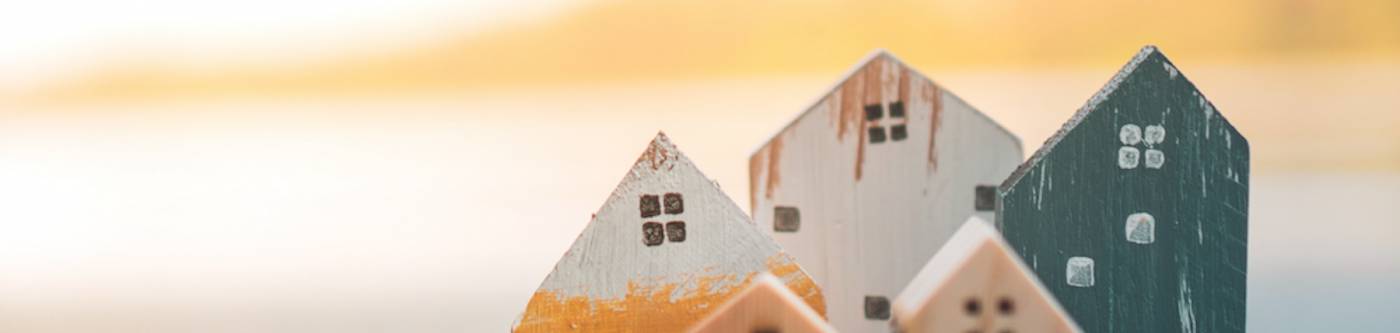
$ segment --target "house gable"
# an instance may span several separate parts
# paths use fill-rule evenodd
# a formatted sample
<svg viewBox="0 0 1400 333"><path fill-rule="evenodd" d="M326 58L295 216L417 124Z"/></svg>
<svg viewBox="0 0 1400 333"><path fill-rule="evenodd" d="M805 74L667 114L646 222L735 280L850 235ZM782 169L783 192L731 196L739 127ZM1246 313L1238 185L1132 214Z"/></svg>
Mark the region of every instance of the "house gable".
<svg viewBox="0 0 1400 333"><path fill-rule="evenodd" d="M514 328L516 332L591 331L679 331L689 327L736 293L760 273L771 272L819 313L824 310L823 297L813 282L772 239L757 229L736 205L662 134L658 134L535 293Z"/></svg>
<svg viewBox="0 0 1400 333"><path fill-rule="evenodd" d="M1246 274L1249 152L1248 143L1184 75L1154 47L1146 47L1001 186L998 196L997 224L1010 244L1085 330L1100 332L1140 332L1187 331L1238 332L1244 331Z"/></svg>
<svg viewBox="0 0 1400 333"><path fill-rule="evenodd" d="M751 212L759 228L771 234L817 280L828 300L828 316L833 326L844 331L877 331L887 329L892 299L969 215L992 219L996 188L1023 158L1019 140L993 120L890 54L880 51L869 56L750 157Z"/></svg>
<svg viewBox="0 0 1400 333"><path fill-rule="evenodd" d="M1078 328L1038 280L1033 273L1007 245L988 221L974 217L969 219L939 251L899 295L894 306L894 330L900 332L1077 332Z"/></svg>
<svg viewBox="0 0 1400 333"><path fill-rule="evenodd" d="M734 297L689 331L693 333L765 332L804 333L832 333L836 332L823 317L811 308L778 279L770 274L763 274L742 292Z"/></svg>

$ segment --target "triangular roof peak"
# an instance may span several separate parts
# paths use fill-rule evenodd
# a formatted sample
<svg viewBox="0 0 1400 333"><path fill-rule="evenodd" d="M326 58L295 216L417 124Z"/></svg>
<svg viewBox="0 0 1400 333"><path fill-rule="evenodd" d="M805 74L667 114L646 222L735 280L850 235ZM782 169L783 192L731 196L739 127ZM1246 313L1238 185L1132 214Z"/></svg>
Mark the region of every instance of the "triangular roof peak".
<svg viewBox="0 0 1400 333"><path fill-rule="evenodd" d="M1099 105L1108 99L1129 78L1139 72L1140 65L1151 59L1160 59L1163 66L1154 69L1167 71L1171 78L1185 81L1197 95L1201 97L1202 102L1209 113L1219 116L1215 108L1193 84L1177 68L1155 45L1145 45L1127 63L1082 106L1075 113L1063 126L1044 142L1028 160L1019 166L1001 186L1001 190L1005 191L1017 183L1026 172L1038 164L1062 139L1076 128L1084 119L1097 110ZM1229 126L1228 122L1222 115L1221 119Z"/></svg>
<svg viewBox="0 0 1400 333"><path fill-rule="evenodd" d="M753 226L747 215L689 160L664 133L658 133L642 152L630 170L541 284L512 330L519 332L549 332L566 330L603 331L677 331L685 329L742 289L751 279L764 272L771 272L819 312L824 312L824 299L813 281L775 241Z"/></svg>
<svg viewBox="0 0 1400 333"><path fill-rule="evenodd" d="M832 96L840 93L842 88L855 77L862 74L868 67L886 64L892 64L897 68L903 69L904 74L916 78L927 81L939 91L945 91L942 87L922 72L901 59L892 52L884 48L876 48L864 56L841 75L839 79L832 83L820 94L807 104L805 109L799 113L771 135L761 144L749 152L751 156L759 152L780 135L794 125L801 119L806 116ZM1012 137L1016 135L973 107L973 113L987 120L1003 132ZM954 94L948 91L948 95L961 104L971 105Z"/></svg>
<svg viewBox="0 0 1400 333"><path fill-rule="evenodd" d="M718 309L707 318L690 329L690 333L727 332L778 332L801 333L834 333L835 329L828 324L823 317L809 306L778 278L768 273L763 273L752 282L749 286Z"/></svg>
<svg viewBox="0 0 1400 333"><path fill-rule="evenodd" d="M974 216L967 220L896 298L894 305L895 324L908 331L926 332L954 329L958 331L989 331L998 326L1005 330L1012 328L1033 328L1037 331L1052 332L1080 332L1079 328L1031 270L1005 241L990 222Z"/></svg>

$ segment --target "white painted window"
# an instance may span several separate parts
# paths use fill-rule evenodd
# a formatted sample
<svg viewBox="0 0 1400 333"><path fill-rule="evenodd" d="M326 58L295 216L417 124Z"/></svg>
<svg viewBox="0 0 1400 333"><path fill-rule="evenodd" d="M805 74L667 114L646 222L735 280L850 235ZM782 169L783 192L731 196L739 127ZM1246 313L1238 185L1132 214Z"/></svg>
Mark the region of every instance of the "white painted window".
<svg viewBox="0 0 1400 333"><path fill-rule="evenodd" d="M1150 244L1155 242L1155 218L1151 215L1144 212L1130 214L1125 221L1125 238L1130 242L1140 244Z"/></svg>
<svg viewBox="0 0 1400 333"><path fill-rule="evenodd" d="M1066 281L1069 285L1077 287L1091 287L1095 284L1094 271L1094 259L1086 257L1072 257L1068 259L1066 267Z"/></svg>

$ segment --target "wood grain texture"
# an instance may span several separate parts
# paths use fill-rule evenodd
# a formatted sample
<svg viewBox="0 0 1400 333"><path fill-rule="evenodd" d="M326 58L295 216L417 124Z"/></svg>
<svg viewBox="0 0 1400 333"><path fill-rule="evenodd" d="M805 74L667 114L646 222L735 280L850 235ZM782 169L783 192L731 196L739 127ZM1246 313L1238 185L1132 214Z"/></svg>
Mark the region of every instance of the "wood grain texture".
<svg viewBox="0 0 1400 333"><path fill-rule="evenodd" d="M762 274L749 286L691 329L692 333L768 332L797 333L832 333L836 332L821 316L772 274Z"/></svg>
<svg viewBox="0 0 1400 333"><path fill-rule="evenodd" d="M1245 332L1249 161L1249 144L1181 72L1154 47L1145 47L1056 134L1003 184L999 193L998 224L1008 242L1019 253L1072 316L1088 332Z"/></svg>
<svg viewBox="0 0 1400 333"><path fill-rule="evenodd" d="M1000 184L1023 158L1019 140L995 122L882 50L857 66L829 92L750 157L751 211L759 227L769 232L812 274L827 296L830 322L841 331L870 332L888 330L888 303L963 221L976 213L990 219L990 211L978 213L975 206L976 186ZM784 217L800 216L800 223L779 223L784 231L774 232L776 212L782 210Z"/></svg>
<svg viewBox="0 0 1400 333"><path fill-rule="evenodd" d="M900 293L894 304L894 330L900 332L1078 332L1079 329L1015 252L1003 240L991 222L973 216L968 220L921 270L905 289Z"/></svg>
<svg viewBox="0 0 1400 333"><path fill-rule="evenodd" d="M757 228L733 202L662 134L658 134L593 219L535 293L513 328L517 332L548 332L571 331L606 332L677 332L687 329L737 293L761 273L770 272L820 315L825 309L823 296L815 284L791 257L781 251L777 243ZM684 223L684 236L677 237L675 223Z"/></svg>

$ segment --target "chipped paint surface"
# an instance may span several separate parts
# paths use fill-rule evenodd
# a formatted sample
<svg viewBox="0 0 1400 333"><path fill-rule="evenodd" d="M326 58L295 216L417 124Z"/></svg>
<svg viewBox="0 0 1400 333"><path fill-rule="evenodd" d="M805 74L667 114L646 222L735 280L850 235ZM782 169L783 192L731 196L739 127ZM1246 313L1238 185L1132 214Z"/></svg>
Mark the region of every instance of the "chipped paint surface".
<svg viewBox="0 0 1400 333"><path fill-rule="evenodd" d="M939 130L941 123L943 108L942 93L936 84L927 84L922 86L923 87L921 96L928 101L931 106L930 126L931 132L936 134ZM936 170L938 162L937 148L937 135L929 135L929 141L927 151L927 159L929 170ZM1019 152L1019 143L1017 149Z"/></svg>
<svg viewBox="0 0 1400 333"><path fill-rule="evenodd" d="M1153 47L1146 47L1002 186L997 222L1007 240L1023 257L1050 262L1069 262L1078 256L1095 260L1092 286L1085 286L1089 276L1075 277L1073 269L1039 265L1035 272L1081 326L1092 332L1245 332L1248 248L1249 155L1247 142L1182 73L1161 70L1177 68ZM1140 141L1127 129L1129 124L1142 127ZM1037 179L1053 172L1043 185Z"/></svg>
<svg viewBox="0 0 1400 333"><path fill-rule="evenodd" d="M656 284L643 281L628 281L628 290L622 297L601 299L584 296L565 296L553 291L538 291L534 295L514 332L607 331L674 332L684 330L709 314L751 282L761 271L755 271L742 276L730 275L699 275L683 283ZM820 315L825 306L819 290L800 270L796 263L784 255L772 257L767 269Z"/></svg>
<svg viewBox="0 0 1400 333"><path fill-rule="evenodd" d="M518 332L591 331L679 331L694 323L727 299L759 273L772 272L816 310L823 312L825 299L816 285L789 255L782 252L777 243L755 227L747 216L662 135L658 136L643 153L613 193L535 293L513 329ZM643 243L643 223L685 220L687 234L682 242L671 241L649 246ZM641 198L658 193L677 194L684 197L684 208L671 215L649 217L639 211Z"/></svg>
<svg viewBox="0 0 1400 333"><path fill-rule="evenodd" d="M1019 140L986 116L891 55L880 51L853 68L848 75L750 158L751 211L760 229L772 233L776 206L796 208L803 218L800 230L772 235L821 285L829 305L828 316L839 330L855 332L887 330L887 321L865 318L865 297L891 299L963 221L976 213L976 186L996 185L1022 160ZM869 133L892 133L880 140ZM770 152L775 147L781 147L780 155ZM770 168L771 158L782 159Z"/></svg>

